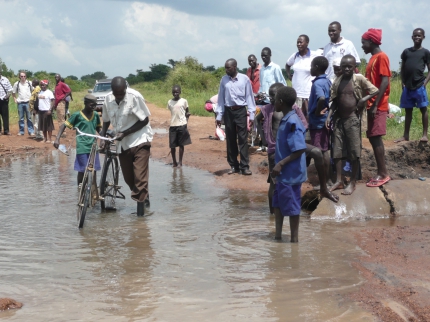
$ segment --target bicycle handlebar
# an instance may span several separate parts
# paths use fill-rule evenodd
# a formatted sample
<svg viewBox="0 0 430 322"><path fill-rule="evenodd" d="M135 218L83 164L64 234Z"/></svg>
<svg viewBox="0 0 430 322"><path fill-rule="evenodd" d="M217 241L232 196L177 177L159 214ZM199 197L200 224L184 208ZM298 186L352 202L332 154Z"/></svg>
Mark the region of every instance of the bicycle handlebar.
<svg viewBox="0 0 430 322"><path fill-rule="evenodd" d="M103 137L98 135L85 133L81 131L77 128L72 128L75 129L79 134L76 136L85 136L94 137L103 140L113 142L115 141L117 137L111 138Z"/></svg>

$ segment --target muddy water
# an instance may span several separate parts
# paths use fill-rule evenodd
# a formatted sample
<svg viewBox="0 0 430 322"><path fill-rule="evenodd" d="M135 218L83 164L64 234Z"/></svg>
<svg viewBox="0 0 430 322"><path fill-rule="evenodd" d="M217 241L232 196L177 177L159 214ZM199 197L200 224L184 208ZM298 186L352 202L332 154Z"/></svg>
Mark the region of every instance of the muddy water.
<svg viewBox="0 0 430 322"><path fill-rule="evenodd" d="M161 163L151 161L150 174L151 207L143 219L130 214L136 209L126 188L127 201L118 202L118 212L104 213L97 207L89 211L84 229L78 231L75 217L76 174L73 170L74 155L67 156L55 152L43 158L16 161L0 169L1 238L0 253L0 297L11 297L25 304L21 310L0 313L0 318L11 321L364 321L374 321L371 316L343 298L344 294L357 288L362 282L356 270L351 267L350 260L362 253L348 237L352 229L365 223L330 223L301 217L300 244L278 243L273 241L274 219L268 215L265 196L214 188L214 179L206 172L188 168L173 169Z"/></svg>

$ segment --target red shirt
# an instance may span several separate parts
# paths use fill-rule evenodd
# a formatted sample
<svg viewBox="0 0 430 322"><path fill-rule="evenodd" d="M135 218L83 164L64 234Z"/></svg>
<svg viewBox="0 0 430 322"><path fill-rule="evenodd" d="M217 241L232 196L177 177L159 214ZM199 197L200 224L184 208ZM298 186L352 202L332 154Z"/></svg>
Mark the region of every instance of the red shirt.
<svg viewBox="0 0 430 322"><path fill-rule="evenodd" d="M255 70L254 75L254 79L251 79L251 74L252 70L250 66L247 71L246 74L250 80L251 81L252 89L253 93L258 93L260 86L260 72L261 66L262 65L258 64Z"/></svg>
<svg viewBox="0 0 430 322"><path fill-rule="evenodd" d="M55 106L57 106L59 102L65 98L66 94L70 93L71 91L69 87L64 83L60 81L56 86L55 89L54 93L55 101Z"/></svg>
<svg viewBox="0 0 430 322"><path fill-rule="evenodd" d="M382 81L382 76L387 76L390 82L391 73L390 68L390 64L388 56L383 52L379 52L371 57L366 67L366 78L374 85L379 89ZM389 105L390 83L389 83L377 107L377 110L384 111L389 111ZM376 96L368 101L368 109L372 106L376 99Z"/></svg>

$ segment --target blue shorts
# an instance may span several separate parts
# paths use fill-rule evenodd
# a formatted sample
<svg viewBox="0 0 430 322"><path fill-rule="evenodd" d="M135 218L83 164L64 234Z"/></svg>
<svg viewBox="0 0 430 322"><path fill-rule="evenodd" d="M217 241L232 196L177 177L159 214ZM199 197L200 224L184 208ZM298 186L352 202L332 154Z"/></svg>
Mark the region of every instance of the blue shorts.
<svg viewBox="0 0 430 322"><path fill-rule="evenodd" d="M301 207L301 184L295 185L290 185L278 182L275 187L272 202L272 206L275 208L279 208L283 216L293 216L300 215Z"/></svg>
<svg viewBox="0 0 430 322"><path fill-rule="evenodd" d="M422 108L427 107L429 104L426 88L423 86L419 88L414 90L410 90L405 87L403 89L401 97L400 106L402 108L414 108L412 107Z"/></svg>
<svg viewBox="0 0 430 322"><path fill-rule="evenodd" d="M76 157L74 165L74 170L80 172L84 173L87 166L88 161L89 157L90 154L88 153L86 154L77 154ZM96 171L102 170L101 169L99 157L99 153L96 153L95 159L95 163L94 167Z"/></svg>

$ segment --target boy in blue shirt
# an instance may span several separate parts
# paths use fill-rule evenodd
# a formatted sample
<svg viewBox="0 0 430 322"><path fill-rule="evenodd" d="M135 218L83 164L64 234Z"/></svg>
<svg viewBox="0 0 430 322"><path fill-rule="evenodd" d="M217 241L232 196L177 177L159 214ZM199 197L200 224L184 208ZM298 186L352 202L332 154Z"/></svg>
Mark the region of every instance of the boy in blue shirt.
<svg viewBox="0 0 430 322"><path fill-rule="evenodd" d="M295 90L291 87L283 87L278 89L275 98L275 108L276 112L282 112L284 116L281 121L277 134L275 153L275 166L272 171L272 178L276 178L276 185L273 197L272 204L274 208L276 229L275 240L282 240L282 229L284 216L289 216L291 235L291 242L298 242L298 230L300 217L301 203L301 186L303 182L307 180L306 161L305 153L306 149L305 136L306 129L296 112L292 108L295 103L297 95Z"/></svg>
<svg viewBox="0 0 430 322"><path fill-rule="evenodd" d="M327 77L325 72L329 64L327 59L321 55L312 59L311 66L310 74L316 78L312 82L311 92L309 99L309 108L308 112L309 118L309 130L311 138L311 144L321 150L323 154L325 172L326 174L326 178L330 178L330 160L329 137L329 131L325 126L325 122L327 118L329 105L331 82ZM331 180L328 180L328 184L331 185Z"/></svg>

